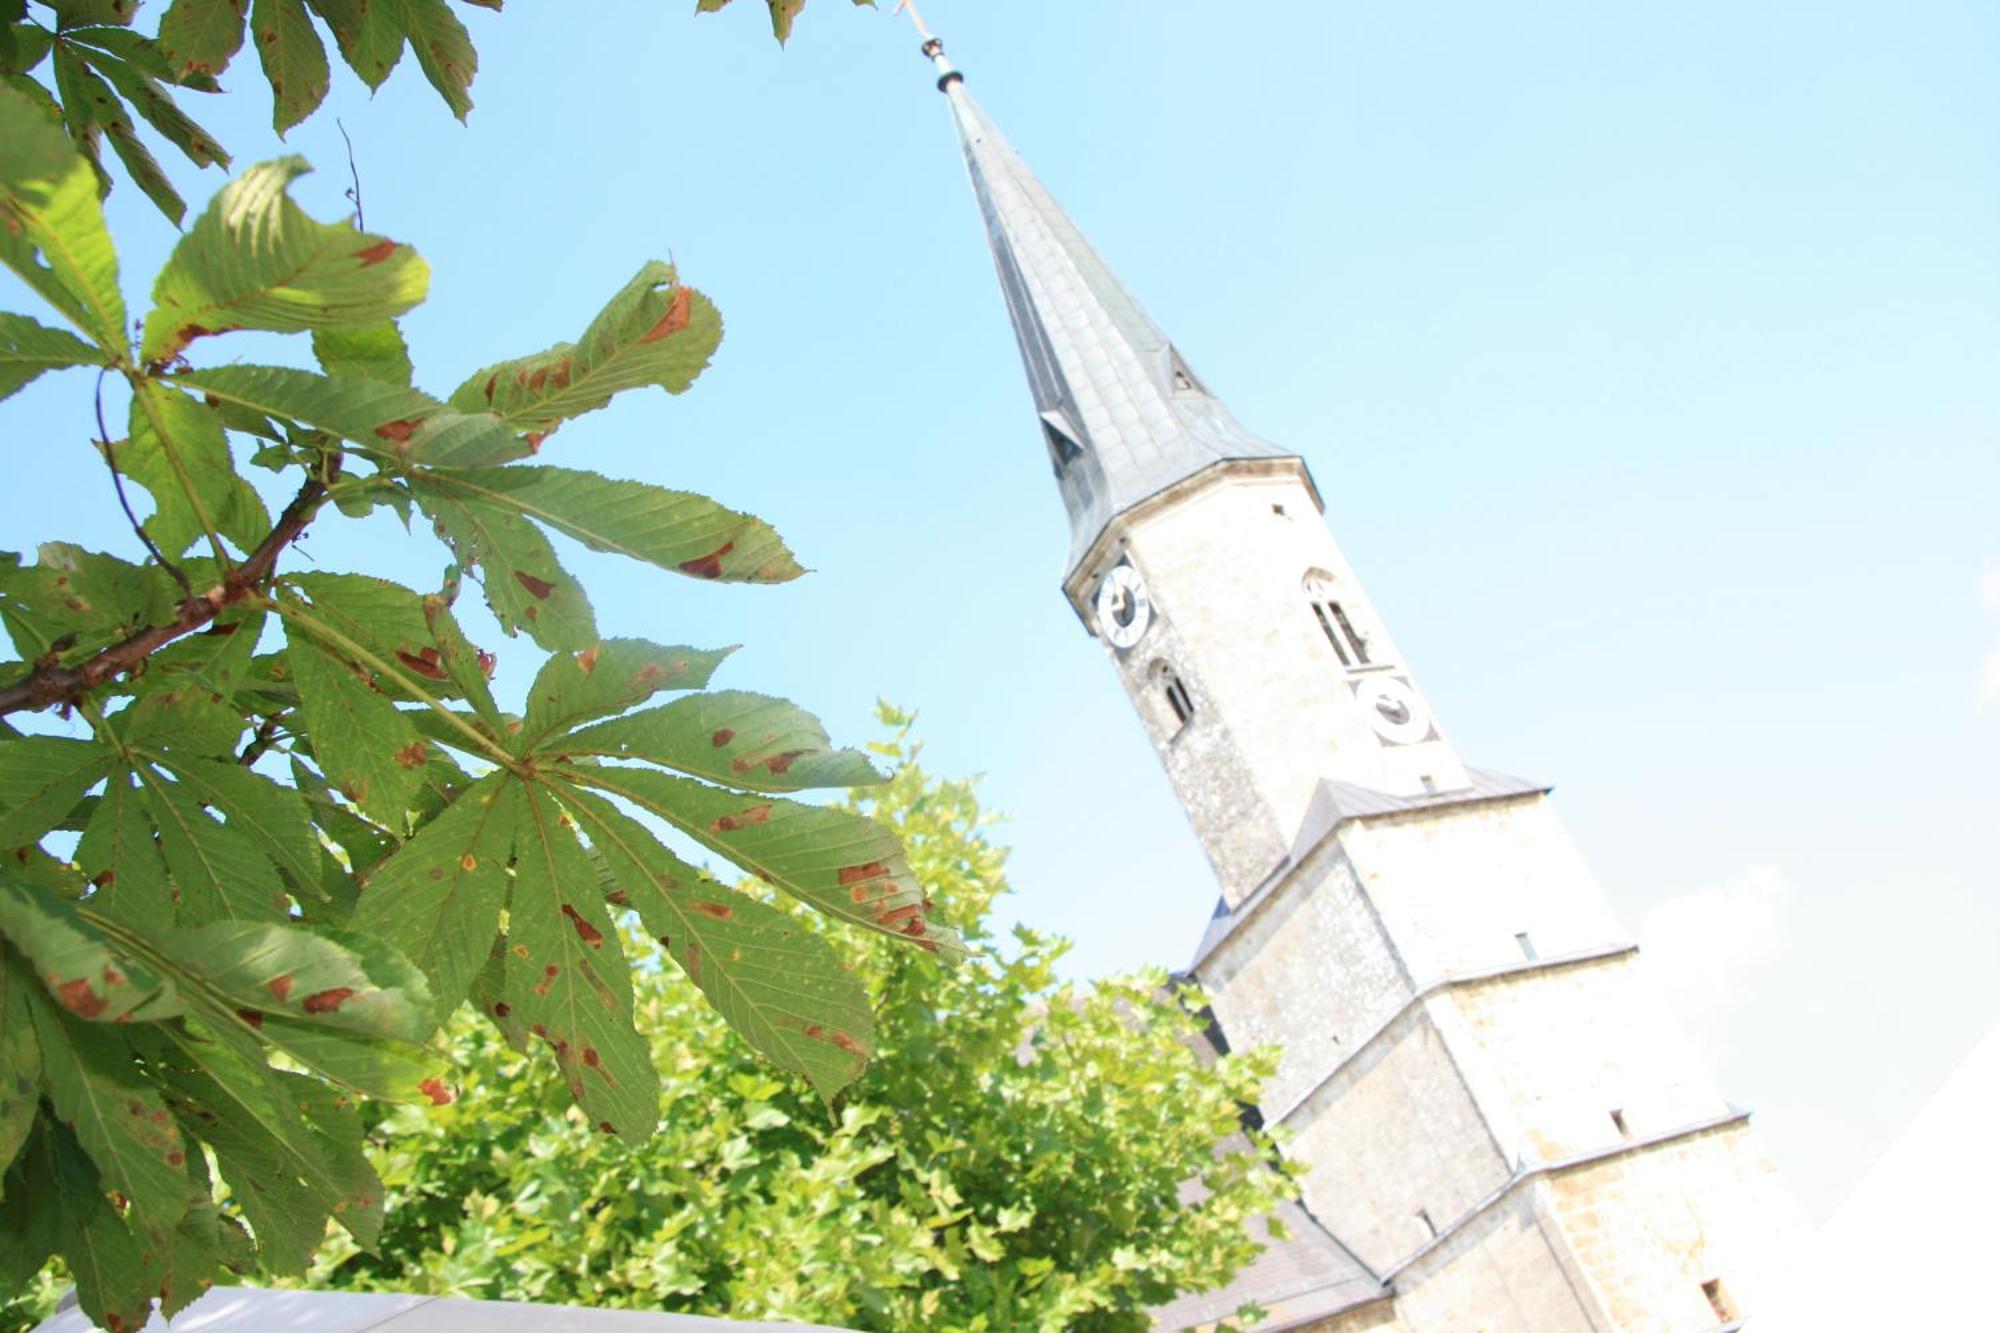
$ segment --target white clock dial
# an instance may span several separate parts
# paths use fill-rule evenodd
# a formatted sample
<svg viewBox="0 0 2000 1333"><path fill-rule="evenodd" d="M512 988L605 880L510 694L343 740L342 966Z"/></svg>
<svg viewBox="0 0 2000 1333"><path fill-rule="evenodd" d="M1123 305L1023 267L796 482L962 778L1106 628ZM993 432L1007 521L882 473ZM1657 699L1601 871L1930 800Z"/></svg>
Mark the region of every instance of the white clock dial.
<svg viewBox="0 0 2000 1333"><path fill-rule="evenodd" d="M1121 564L1113 569L1100 584L1095 603L1099 629L1107 641L1119 650L1128 649L1139 642L1149 626L1152 612L1150 599L1137 571L1129 565Z"/></svg>
<svg viewBox="0 0 2000 1333"><path fill-rule="evenodd" d="M1407 682L1396 676L1376 675L1358 682L1355 688L1356 698L1369 725L1384 742L1400 745L1417 743L1427 739L1432 731L1431 721L1422 703Z"/></svg>

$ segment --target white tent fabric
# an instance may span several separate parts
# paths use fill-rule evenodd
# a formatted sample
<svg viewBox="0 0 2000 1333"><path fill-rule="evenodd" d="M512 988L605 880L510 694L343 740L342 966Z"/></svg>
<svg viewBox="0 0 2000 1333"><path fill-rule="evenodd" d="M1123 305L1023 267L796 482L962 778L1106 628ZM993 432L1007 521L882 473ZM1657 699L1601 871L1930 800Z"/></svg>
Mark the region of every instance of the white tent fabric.
<svg viewBox="0 0 2000 1333"><path fill-rule="evenodd" d="M346 1333L843 1333L828 1326L740 1322L673 1314L485 1301L403 1294L288 1291L216 1287L170 1321L154 1316L144 1333ZM90 1333L93 1326L81 1311L69 1305L38 1326L36 1333Z"/></svg>
<svg viewBox="0 0 2000 1333"><path fill-rule="evenodd" d="M1886 1330L1953 1330L2000 1329L1990 1276L2000 1245L2000 1216L1993 1204L2000 1166L2000 1025L1995 1026L1939 1089L1825 1225L1817 1261L1789 1279L1745 1326L1746 1333L1876 1333Z"/></svg>

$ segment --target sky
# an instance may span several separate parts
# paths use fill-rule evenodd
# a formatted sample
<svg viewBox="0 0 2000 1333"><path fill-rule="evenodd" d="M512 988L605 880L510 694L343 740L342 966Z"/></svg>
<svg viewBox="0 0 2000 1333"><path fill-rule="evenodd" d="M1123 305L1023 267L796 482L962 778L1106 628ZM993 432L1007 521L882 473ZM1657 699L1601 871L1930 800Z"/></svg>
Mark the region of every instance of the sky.
<svg viewBox="0 0 2000 1333"><path fill-rule="evenodd" d="M1282 0L1256 5L929 0L924 9L992 116L1189 360L1249 428L1308 460L1333 527L1460 753L1472 764L1552 782L1570 829L1732 1098L1753 1110L1776 1160L1815 1215L1827 1215L2000 1014L2000 375L2000 169L1995 163L2000 12L1983 2L1461 6ZM729 332L713 367L684 397L632 396L555 436L547 460L703 492L773 521L815 573L780 589L715 588L566 548L609 633L744 647L717 682L793 697L851 743L873 736L878 696L920 710L926 762L942 774L979 774L1012 849L1012 915L1075 938L1075 975L1188 962L1217 889L1114 674L1059 594L1067 531L944 105L903 19L814 0L781 51L753 0L705 17L653 0L462 11L482 52L469 127L455 123L409 61L375 97L340 69L327 109L279 143L248 57L195 112L244 163L296 151L319 167L295 192L320 217L345 210L347 128L370 228L413 243L434 267L430 300L405 320L422 385L445 393L473 368L571 337L645 259L669 257L721 306ZM90 376L48 377L0 408L13 474L0 493L0 547L62 538L136 556L88 441ZM446 558L425 534L327 515L300 557L431 585ZM108 205L136 303L175 233L126 186ZM501 655L501 690L523 688L538 656L474 623ZM243 339L221 356L298 359L302 344ZM169 165L195 201L223 178ZM0 308L33 308L10 280Z"/></svg>

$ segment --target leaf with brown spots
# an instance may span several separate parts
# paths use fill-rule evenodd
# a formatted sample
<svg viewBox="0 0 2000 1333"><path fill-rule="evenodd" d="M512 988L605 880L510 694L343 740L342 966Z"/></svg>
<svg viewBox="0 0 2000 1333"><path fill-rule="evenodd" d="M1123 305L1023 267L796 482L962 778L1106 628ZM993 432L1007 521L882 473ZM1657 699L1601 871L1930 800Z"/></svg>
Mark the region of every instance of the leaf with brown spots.
<svg viewBox="0 0 2000 1333"><path fill-rule="evenodd" d="M821 911L955 960L965 953L957 934L928 915L928 902L893 833L875 821L849 811L779 799L754 801L742 794L653 770L624 766L574 767L552 764L545 769L551 776L620 798L661 819L738 866ZM880 865L882 874L870 878L866 892L856 895L855 868Z"/></svg>
<svg viewBox="0 0 2000 1333"><path fill-rule="evenodd" d="M221 74L243 42L247 0L172 0L160 20L157 40L162 54L176 76Z"/></svg>
<svg viewBox="0 0 2000 1333"><path fill-rule="evenodd" d="M394 831L403 829L424 777L422 769L398 758L422 752L422 741L413 723L373 683L375 675L368 664L341 657L342 646L333 642L321 645L298 619L287 619L288 658L301 709L314 740L317 760L330 782L373 819Z"/></svg>
<svg viewBox="0 0 2000 1333"><path fill-rule="evenodd" d="M24 1151L22 1165L27 1168L26 1197L46 1202L47 1238L72 1272L81 1309L99 1326L132 1333L149 1319L161 1272L156 1238L137 1235L114 1209L100 1171L69 1128L45 1117Z"/></svg>
<svg viewBox="0 0 2000 1333"><path fill-rule="evenodd" d="M873 1041L873 1021L865 988L822 938L773 907L719 885L680 859L643 826L606 800L572 789L564 796L619 888L640 914L650 934L658 938L723 1017L769 1061L808 1078L822 1097L829 1101L860 1074ZM842 1034L850 1046L810 1036L814 1032Z"/></svg>
<svg viewBox="0 0 2000 1333"><path fill-rule="evenodd" d="M387 11L390 20L404 32L425 76L461 122L473 106L468 90L477 72L477 56L466 29L443 0L370 0Z"/></svg>
<svg viewBox="0 0 2000 1333"><path fill-rule="evenodd" d="M375 935L399 949L428 976L440 1021L463 1000L494 939L507 892L506 869L514 827L525 814L520 784L505 774L495 774L472 786L367 877L352 921L353 929Z"/></svg>
<svg viewBox="0 0 2000 1333"><path fill-rule="evenodd" d="M182 1014L185 1005L171 978L133 960L111 943L85 910L66 900L20 887L0 877L0 933L31 966L42 987L72 1015L101 1023L150 1022Z"/></svg>
<svg viewBox="0 0 2000 1333"><path fill-rule="evenodd" d="M638 639L609 639L574 654L559 654L545 663L529 690L526 715L514 742L519 755L547 749L569 754L567 731L581 724L629 709L664 691L699 690L707 684L717 666L735 649L704 650L681 646L665 646Z"/></svg>
<svg viewBox="0 0 2000 1333"><path fill-rule="evenodd" d="M287 367L229 365L184 372L171 378L175 384L193 388L231 411L298 423L336 435L381 456L389 464L420 462L442 466L484 467L522 457L531 451L518 434L491 415L456 412L421 391L372 378L321 374Z"/></svg>
<svg viewBox="0 0 2000 1333"><path fill-rule="evenodd" d="M872 786L886 780L859 751L833 749L819 721L788 701L742 691L704 691L588 727L562 740L563 753L648 761L721 784L760 791L790 791L817 788Z"/></svg>
<svg viewBox="0 0 2000 1333"><path fill-rule="evenodd" d="M722 339L722 321L711 301L679 283L672 265L650 261L612 298L574 343L560 343L542 353L488 366L468 378L451 396L452 405L466 411L491 410L522 431L547 434L569 419L605 407L619 392L654 385L676 394L685 390L706 366Z"/></svg>
<svg viewBox="0 0 2000 1333"><path fill-rule="evenodd" d="M220 922L202 928L172 932L158 945L183 993L199 993L224 1010L248 1009L276 1017L387 1040L417 1042L433 1028L430 988L420 972L383 942L364 935L308 929L302 926Z"/></svg>
<svg viewBox="0 0 2000 1333"><path fill-rule="evenodd" d="M325 51L301 0L253 0L250 18L252 40L273 93L273 125L280 136L313 112L325 98L329 84L329 72Z"/></svg>
<svg viewBox="0 0 2000 1333"><path fill-rule="evenodd" d="M804 571L776 531L761 519L728 508L704 496L638 482L614 480L588 471L544 466L520 466L501 469L431 469L411 474L411 487L427 508L452 501L515 514L581 541L591 549L622 555L692 577L732 582L775 583L797 578Z"/></svg>
<svg viewBox="0 0 2000 1333"><path fill-rule="evenodd" d="M322 18L332 32L343 59L371 89L379 89L399 60L404 46L404 33L391 6L375 0L307 0L307 5Z"/></svg>
<svg viewBox="0 0 2000 1333"><path fill-rule="evenodd" d="M152 833L152 816L130 773L113 773L76 846L76 863L97 888L89 897L92 910L131 928L158 929L174 922L174 906L166 880L166 867Z"/></svg>
<svg viewBox="0 0 2000 1333"><path fill-rule="evenodd" d="M506 962L504 1001L518 1020L550 1045L574 1097L590 1118L610 1120L628 1142L644 1142L658 1120L659 1088L646 1045L633 1026L629 968L598 887L594 868L551 794L530 788L515 837L515 875L509 903L509 941L527 957ZM585 1051L596 1052L596 1062L586 1062Z"/></svg>
<svg viewBox="0 0 2000 1333"><path fill-rule="evenodd" d="M43 1084L57 1115L69 1125L98 1169L106 1187L118 1190L130 1204L129 1219L142 1234L165 1239L187 1207L183 1162L187 1148L173 1117L136 1066L131 1049L113 1029L69 1017L46 997L31 994L28 1007L42 1057Z"/></svg>
<svg viewBox="0 0 2000 1333"><path fill-rule="evenodd" d="M250 167L223 189L175 247L153 286L154 307L145 320L139 353L147 363L166 363L182 351L198 329L232 328L287 332L365 324L402 314L425 297L429 267L409 247L338 224L312 220L286 194L291 182L311 168L302 158L291 157ZM324 53L299 0L257 0L252 22L261 55L290 65L276 116L282 131L325 93ZM392 250L369 261L363 255L382 243Z"/></svg>
<svg viewBox="0 0 2000 1333"><path fill-rule="evenodd" d="M523 630L540 646L550 651L575 650L589 645L597 636L595 616L582 588L562 565L544 534L515 508L488 503L466 488L438 489L429 484L432 473L420 470L411 475L411 487L421 508L435 523L463 567L479 569L485 598L505 631L510 634Z"/></svg>
<svg viewBox="0 0 2000 1333"><path fill-rule="evenodd" d="M0 1172L17 1156L34 1123L38 1109L41 1060L31 1014L37 982L28 961L0 940Z"/></svg>

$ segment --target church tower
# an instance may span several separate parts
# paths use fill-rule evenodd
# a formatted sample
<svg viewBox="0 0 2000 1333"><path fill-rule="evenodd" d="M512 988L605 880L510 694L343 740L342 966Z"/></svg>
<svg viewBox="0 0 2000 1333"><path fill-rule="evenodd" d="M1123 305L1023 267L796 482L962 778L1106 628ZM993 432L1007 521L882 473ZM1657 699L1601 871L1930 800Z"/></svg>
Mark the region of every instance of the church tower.
<svg viewBox="0 0 2000 1333"><path fill-rule="evenodd" d="M1740 1111L1725 1101L1650 989L1640 960L1557 818L1546 786L1465 765L1323 519L1319 492L1303 460L1246 431L1121 285L973 100L937 40L924 44L951 109L1033 395L1039 438L1071 521L1064 593L1119 675L1209 857L1222 892L1192 965L1231 1046L1277 1045L1283 1058L1260 1113L1303 1167L1303 1236L1262 1260L1224 1294L1178 1302L1159 1314L1167 1328L1209 1324L1250 1299L1273 1311L1275 1327L1451 1333L1702 1333L1735 1327L1809 1242L1810 1230Z"/></svg>

